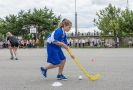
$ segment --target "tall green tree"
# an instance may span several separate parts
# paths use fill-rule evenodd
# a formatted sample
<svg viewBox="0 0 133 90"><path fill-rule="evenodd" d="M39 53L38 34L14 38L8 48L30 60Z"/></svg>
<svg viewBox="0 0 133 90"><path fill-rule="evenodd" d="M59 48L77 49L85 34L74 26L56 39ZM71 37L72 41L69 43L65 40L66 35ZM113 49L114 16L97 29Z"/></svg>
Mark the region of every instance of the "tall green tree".
<svg viewBox="0 0 133 90"><path fill-rule="evenodd" d="M133 35L133 11L130 11L129 8L127 8L121 12L121 17L119 17L119 21L118 24L119 22L119 27L120 29L124 35Z"/></svg>
<svg viewBox="0 0 133 90"><path fill-rule="evenodd" d="M104 9L105 10L100 10L98 14L97 12L96 14L98 17L96 20L94 17L93 23L94 21L94 26L95 24L98 28L99 29L100 29L103 35L107 35L111 34L114 35L115 38L117 34L118 36L118 32L120 35L119 30L119 28L118 19L121 12L121 9L120 8L116 8L116 7L111 5L110 3L109 6Z"/></svg>
<svg viewBox="0 0 133 90"><path fill-rule="evenodd" d="M0 32L1 34L5 34L6 33L5 29L6 31L5 27L5 23L3 19L1 17L0 20Z"/></svg>
<svg viewBox="0 0 133 90"><path fill-rule="evenodd" d="M43 9L37 10L35 7L33 11L29 10L28 9L28 13L27 11L23 16L25 25L25 28L30 28L30 26L34 26L37 30L38 36L39 39L40 34L46 32L44 33L49 33L55 29L56 27L57 29L57 26L61 18L61 16L56 17L53 12L54 11L47 9L46 7Z"/></svg>
<svg viewBox="0 0 133 90"><path fill-rule="evenodd" d="M28 38L29 37L30 39L31 35L29 35L31 26L32 26L37 29L37 38L41 39L39 38L43 37L44 38L56 28L57 28L59 22L61 18L61 14L60 16L56 16L53 11L48 9L49 8L44 7L43 9L39 9L39 10L35 8L33 10L29 9L28 11L21 10L17 15L12 15L10 14L3 19L0 19L0 23L2 26L0 28L0 32L4 34L7 32L11 32L12 34L17 36L21 36L21 35Z"/></svg>

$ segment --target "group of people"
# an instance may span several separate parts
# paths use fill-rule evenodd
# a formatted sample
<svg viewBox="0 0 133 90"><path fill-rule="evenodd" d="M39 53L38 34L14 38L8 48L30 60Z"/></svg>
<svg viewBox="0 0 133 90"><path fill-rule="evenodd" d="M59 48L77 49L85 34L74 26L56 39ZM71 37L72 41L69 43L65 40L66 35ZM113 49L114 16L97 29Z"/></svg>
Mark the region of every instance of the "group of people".
<svg viewBox="0 0 133 90"><path fill-rule="evenodd" d="M40 44L39 39L34 40L34 39L27 40L25 39L21 39L23 40L19 40L19 48L33 48L34 47L39 48L39 42Z"/></svg>
<svg viewBox="0 0 133 90"><path fill-rule="evenodd" d="M4 41L0 41L0 49L4 48L8 48L8 44L6 40L2 40Z"/></svg>
<svg viewBox="0 0 133 90"><path fill-rule="evenodd" d="M39 48L39 42L40 44L39 39L34 40L34 39L27 40L25 39L21 39L23 40L18 40L19 46L17 47L22 48ZM9 48L9 44L8 46L9 43L5 40L1 41L0 42L0 49L5 48Z"/></svg>
<svg viewBox="0 0 133 90"><path fill-rule="evenodd" d="M70 47L73 46L81 48L82 46L84 48L86 46L95 46L100 47L101 43L101 40L98 38L94 38L90 39L89 37L87 38L81 38L83 39L77 38L73 39L69 38L68 40L68 44Z"/></svg>

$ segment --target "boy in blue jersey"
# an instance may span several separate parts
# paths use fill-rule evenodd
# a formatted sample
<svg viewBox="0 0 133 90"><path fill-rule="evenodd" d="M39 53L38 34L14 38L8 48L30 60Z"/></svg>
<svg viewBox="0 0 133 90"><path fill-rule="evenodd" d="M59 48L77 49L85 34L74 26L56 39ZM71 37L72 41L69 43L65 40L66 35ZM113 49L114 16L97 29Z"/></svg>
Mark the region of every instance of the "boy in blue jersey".
<svg viewBox="0 0 133 90"><path fill-rule="evenodd" d="M47 70L50 69L54 68L59 67L58 76L57 74L57 79L66 80L68 79L62 74L66 60L66 58L62 50L61 51L61 47L64 47L65 49L69 49L67 42L67 38L65 32L68 32L71 28L72 24L71 21L70 21L67 19L63 19L61 23L59 24L57 29L50 34L46 39L47 43L47 55L48 53L47 62L50 63L46 66L42 67L40 67L40 69L42 72L45 78L46 76L47 78ZM74 55L70 56L73 58L74 58Z"/></svg>

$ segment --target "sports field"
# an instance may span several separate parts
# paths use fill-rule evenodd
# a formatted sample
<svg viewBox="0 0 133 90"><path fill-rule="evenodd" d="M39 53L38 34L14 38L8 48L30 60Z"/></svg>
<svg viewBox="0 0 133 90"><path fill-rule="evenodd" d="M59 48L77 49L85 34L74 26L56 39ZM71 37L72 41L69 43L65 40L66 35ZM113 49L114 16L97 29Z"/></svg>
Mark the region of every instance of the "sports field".
<svg viewBox="0 0 133 90"><path fill-rule="evenodd" d="M64 70L64 74L68 79L67 81L57 80L56 77L58 72L58 68L52 69L47 71L47 78L44 78L40 70L40 66L47 65L47 56L46 49L18 49L19 55L19 60L9 60L10 54L8 49L0 49L0 90L133 90L133 84L132 86L133 80L133 49L131 48L108 48L106 49L102 48L94 49L96 48L92 48L88 49L71 49L71 50L77 59L84 68L88 73L90 75L94 75L100 72L101 76L98 80L94 81L89 80L83 72L78 66L65 49L63 49L64 52L67 58L67 61ZM61 86L52 86L53 82L54 83L58 82L62 84ZM78 79L79 75L83 77L82 81Z"/></svg>

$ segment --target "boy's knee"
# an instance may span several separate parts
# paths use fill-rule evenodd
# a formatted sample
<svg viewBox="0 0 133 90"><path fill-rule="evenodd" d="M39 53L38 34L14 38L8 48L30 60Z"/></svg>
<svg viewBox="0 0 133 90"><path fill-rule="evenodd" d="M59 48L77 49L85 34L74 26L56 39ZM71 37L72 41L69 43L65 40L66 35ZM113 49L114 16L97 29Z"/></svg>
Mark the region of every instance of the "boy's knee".
<svg viewBox="0 0 133 90"><path fill-rule="evenodd" d="M60 61L63 63L64 63L67 61L65 60Z"/></svg>

